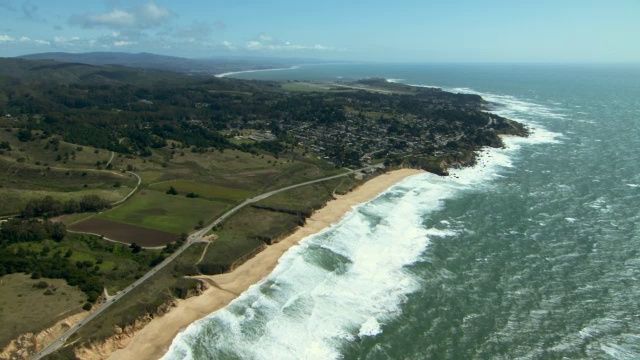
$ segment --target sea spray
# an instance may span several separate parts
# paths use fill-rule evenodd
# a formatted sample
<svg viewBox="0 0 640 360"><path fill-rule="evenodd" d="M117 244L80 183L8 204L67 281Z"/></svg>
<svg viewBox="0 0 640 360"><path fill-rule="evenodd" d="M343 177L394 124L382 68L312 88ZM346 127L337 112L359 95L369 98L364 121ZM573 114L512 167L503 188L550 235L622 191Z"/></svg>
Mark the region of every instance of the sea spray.
<svg viewBox="0 0 640 360"><path fill-rule="evenodd" d="M257 73L259 79L289 79L334 81L337 75L349 80L384 76L412 84L428 84L448 90L477 93L489 102L487 109L505 117L527 123L534 131L528 139L504 138L510 149L482 153L489 162L504 164L496 171L488 171L481 158L475 171L485 171L487 177L460 174L454 171L449 179L432 178L434 191L453 191L439 197L442 206L424 216L422 229L455 234L442 237L429 235L430 243L418 260L403 268L418 284L418 289L405 295L399 311L385 320L369 319L353 335L355 340L340 341L336 351L345 359L430 359L449 358L472 359L545 359L549 358L592 359L640 359L640 285L639 224L640 178L636 165L640 142L640 128L638 102L640 67L632 66L467 64L389 65L359 65L325 66L287 72ZM216 352L217 358L238 358L238 354ZM538 140L547 144L529 146Z"/></svg>
<svg viewBox="0 0 640 360"><path fill-rule="evenodd" d="M303 240L284 255L275 269L263 282L253 286L225 308L194 324L176 338L164 359L216 358L289 359L338 359L345 344L377 336L384 332L385 323L401 315L401 306L407 295L419 288L421 280L406 268L420 260L432 237L456 236L456 230L424 227L424 218L442 208L444 200L460 196L467 191L476 191L489 180L498 176L501 169L511 167L510 154L517 150L521 144L552 140L554 136L542 130L535 130L530 138L509 138L505 149L486 148L480 152L476 167L453 170L450 177L441 177L431 174L418 175L404 180L370 202L357 206L337 224Z"/></svg>

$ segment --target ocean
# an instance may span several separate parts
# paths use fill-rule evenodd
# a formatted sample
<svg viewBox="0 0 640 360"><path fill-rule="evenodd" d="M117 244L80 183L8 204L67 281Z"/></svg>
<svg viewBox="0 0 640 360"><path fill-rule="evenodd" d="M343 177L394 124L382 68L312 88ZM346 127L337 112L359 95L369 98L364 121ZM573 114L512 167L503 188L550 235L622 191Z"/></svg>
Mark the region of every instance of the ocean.
<svg viewBox="0 0 640 360"><path fill-rule="evenodd" d="M529 138L506 138L506 149L483 149L478 166L457 170L447 177L426 174L410 177L369 202L356 207L337 224L303 241L284 255L273 273L225 308L197 322L176 337L165 359L640 359L640 65L477 65L338 64L307 66L286 70L231 75L238 78L276 80L347 81L376 76L415 86L437 86L449 91L479 94L492 103L492 112L527 124L533 132Z"/></svg>

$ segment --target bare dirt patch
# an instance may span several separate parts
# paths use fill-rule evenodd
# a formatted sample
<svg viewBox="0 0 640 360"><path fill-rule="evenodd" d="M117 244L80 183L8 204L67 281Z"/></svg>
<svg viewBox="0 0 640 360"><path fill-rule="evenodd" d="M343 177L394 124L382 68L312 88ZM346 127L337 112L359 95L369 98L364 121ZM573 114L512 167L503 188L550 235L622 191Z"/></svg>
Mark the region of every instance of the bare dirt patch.
<svg viewBox="0 0 640 360"><path fill-rule="evenodd" d="M73 231L91 233L101 235L109 239L125 243L136 243L144 247L154 247L163 246L177 240L178 236L174 234L166 232L137 226L104 219L92 217L84 221L72 225L68 228Z"/></svg>

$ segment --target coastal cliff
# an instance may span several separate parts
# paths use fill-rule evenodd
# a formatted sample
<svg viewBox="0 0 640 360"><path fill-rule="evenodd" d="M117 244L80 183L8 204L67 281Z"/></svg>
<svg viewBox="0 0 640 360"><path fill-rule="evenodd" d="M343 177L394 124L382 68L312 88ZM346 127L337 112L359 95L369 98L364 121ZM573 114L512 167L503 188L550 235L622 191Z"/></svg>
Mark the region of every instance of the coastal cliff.
<svg viewBox="0 0 640 360"><path fill-rule="evenodd" d="M150 313L134 321L134 323L122 327L118 326L114 326L114 335L100 342L92 342L76 348L74 352L77 359L98 360L106 359L113 351L126 347L135 333L141 329L157 316L162 316L178 305L175 300L170 300L158 307L154 313Z"/></svg>
<svg viewBox="0 0 640 360"><path fill-rule="evenodd" d="M130 342L133 336L155 318L161 317L176 308L178 303L176 297L166 301L157 307L152 311L136 319L132 323L125 325L114 325L113 330L113 335L107 338L97 341L91 341L75 346L67 351L61 350L66 358L97 360L106 359L115 351L126 347ZM172 292L177 293L179 299L186 299L200 295L208 289L209 285L205 281L197 279L187 279L190 285L185 287L181 292L177 292L172 288ZM15 352L9 357L0 357L0 359L26 359L36 351L23 352ZM22 349L24 345L28 345L32 340L26 336L20 343L16 343L18 349ZM51 334L50 339L60 336L60 334ZM81 321L84 316L77 317L76 322ZM5 356L3 352L0 356Z"/></svg>
<svg viewBox="0 0 640 360"><path fill-rule="evenodd" d="M61 320L52 326L37 333L26 333L11 341L0 353L0 359L7 360L28 359L66 331L81 321L87 314L83 312L71 316Z"/></svg>

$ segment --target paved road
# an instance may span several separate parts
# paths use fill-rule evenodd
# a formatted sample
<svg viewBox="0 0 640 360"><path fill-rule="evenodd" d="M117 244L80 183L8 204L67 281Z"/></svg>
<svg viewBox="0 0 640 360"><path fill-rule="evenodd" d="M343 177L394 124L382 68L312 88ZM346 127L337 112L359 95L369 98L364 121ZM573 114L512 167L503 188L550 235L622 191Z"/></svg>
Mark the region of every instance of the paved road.
<svg viewBox="0 0 640 360"><path fill-rule="evenodd" d="M40 359L62 347L68 338L83 327L89 322L108 308L129 292L146 281L157 272L169 264L192 244L203 241L203 237L207 233L214 227L221 223L242 208L248 205L285 191L312 184L347 176L363 170L382 167L380 166L372 166L364 168L350 171L336 175L293 185L261 194L246 200L225 213L207 226L191 234L183 246L179 248L162 262L141 277L128 287L112 297L96 309L79 323L75 326L66 331L63 335L35 355L32 359L35 360ZM131 173L139 178L137 174Z"/></svg>

